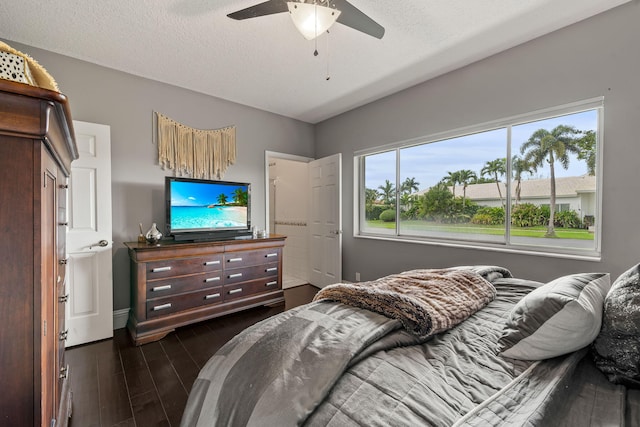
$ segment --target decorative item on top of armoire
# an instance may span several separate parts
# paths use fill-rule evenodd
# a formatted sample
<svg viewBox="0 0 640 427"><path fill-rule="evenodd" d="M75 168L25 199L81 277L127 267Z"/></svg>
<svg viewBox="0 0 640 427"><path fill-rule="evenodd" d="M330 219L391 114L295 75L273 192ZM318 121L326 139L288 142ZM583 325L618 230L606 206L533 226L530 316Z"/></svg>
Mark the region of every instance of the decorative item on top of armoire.
<svg viewBox="0 0 640 427"><path fill-rule="evenodd" d="M156 112L157 122L158 159L161 167L172 169L178 175L186 175L196 178L208 179L221 178L229 166L235 163L236 155L235 125L219 129L207 130L195 129L184 125Z"/></svg>
<svg viewBox="0 0 640 427"><path fill-rule="evenodd" d="M60 92L56 82L50 74L35 60L28 55L15 49L0 40L0 79L9 80L57 92Z"/></svg>

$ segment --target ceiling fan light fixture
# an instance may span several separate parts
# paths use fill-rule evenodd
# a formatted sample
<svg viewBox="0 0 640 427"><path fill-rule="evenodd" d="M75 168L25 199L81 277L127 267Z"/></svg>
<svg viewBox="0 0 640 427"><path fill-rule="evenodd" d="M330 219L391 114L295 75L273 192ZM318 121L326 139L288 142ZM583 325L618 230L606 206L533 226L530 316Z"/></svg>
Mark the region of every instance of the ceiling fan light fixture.
<svg viewBox="0 0 640 427"><path fill-rule="evenodd" d="M329 29L336 21L342 12L334 8L314 3L304 3L296 1L289 1L287 3L290 14L295 26L305 39L310 40L314 39Z"/></svg>

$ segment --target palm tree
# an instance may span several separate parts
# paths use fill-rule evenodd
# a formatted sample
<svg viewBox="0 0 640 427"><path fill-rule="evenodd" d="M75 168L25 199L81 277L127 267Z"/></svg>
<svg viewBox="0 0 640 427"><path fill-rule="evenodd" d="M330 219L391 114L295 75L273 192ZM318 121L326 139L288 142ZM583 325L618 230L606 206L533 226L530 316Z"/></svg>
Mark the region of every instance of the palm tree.
<svg viewBox="0 0 640 427"><path fill-rule="evenodd" d="M227 196L223 193L218 195L217 200L218 204L222 205L226 205L228 200Z"/></svg>
<svg viewBox="0 0 640 427"><path fill-rule="evenodd" d="M371 189L367 188L365 191L365 203L369 204L373 204L378 198L381 194L375 189Z"/></svg>
<svg viewBox="0 0 640 427"><path fill-rule="evenodd" d="M415 190L417 192L419 189L419 184L420 183L415 180L415 176L410 178L406 178L404 182L403 182L401 186L401 191L404 193L412 194Z"/></svg>
<svg viewBox="0 0 640 427"><path fill-rule="evenodd" d="M465 206L466 194L466 190L469 184L475 182L477 179L477 174L470 170L459 170L458 173L459 183L463 184L463 199L462 203L463 209Z"/></svg>
<svg viewBox="0 0 640 427"><path fill-rule="evenodd" d="M498 190L499 197L502 205L504 208L504 203L502 197L500 186L500 177L506 174L506 158L499 158L492 161L487 161L484 167L480 170L481 175L488 175L493 177L497 186Z"/></svg>
<svg viewBox="0 0 640 427"><path fill-rule="evenodd" d="M460 180L459 172L450 172L448 171L446 176L442 179L442 182L448 185L452 186L452 191L454 199L455 197L455 188L457 184L461 183Z"/></svg>
<svg viewBox="0 0 640 427"><path fill-rule="evenodd" d="M395 203L395 188L393 184L388 180L385 180L385 184L378 187L379 190L381 190L383 201L386 204L391 204Z"/></svg>
<svg viewBox="0 0 640 427"><path fill-rule="evenodd" d="M586 160L587 164L587 169L588 175L593 176L595 175L596 163L596 133L592 129L587 131L582 131L580 132L583 136L576 141L577 144L580 149L580 153L578 155L578 160Z"/></svg>
<svg viewBox="0 0 640 427"><path fill-rule="evenodd" d="M578 145L578 138L575 136L581 133L574 126L560 125L549 131L545 129L540 129L534 132L531 136L520 148L521 154L523 154L523 160L536 168L543 166L545 162L548 163L550 170L550 214L548 226L545 237L556 237L554 227L554 222L556 195L555 168L555 162L558 161L565 170L569 165L569 154L572 153L578 155L581 151Z"/></svg>
<svg viewBox="0 0 640 427"><path fill-rule="evenodd" d="M516 155L512 156L512 171L514 178L516 182L515 194L516 198L516 206L521 199L521 186L522 176L524 173L533 174L533 167L521 158Z"/></svg>
<svg viewBox="0 0 640 427"><path fill-rule="evenodd" d="M247 195L248 196L247 192L240 188L237 188L233 193L233 199L235 204L242 206L246 206L248 199Z"/></svg>

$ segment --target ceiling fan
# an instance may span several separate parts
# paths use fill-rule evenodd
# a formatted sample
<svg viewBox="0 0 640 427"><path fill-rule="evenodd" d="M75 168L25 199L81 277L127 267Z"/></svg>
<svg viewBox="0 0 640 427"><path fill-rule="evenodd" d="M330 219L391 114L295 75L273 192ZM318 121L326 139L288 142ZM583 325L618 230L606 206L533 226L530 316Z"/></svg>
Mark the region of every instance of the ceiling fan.
<svg viewBox="0 0 640 427"><path fill-rule="evenodd" d="M381 39L385 32L384 28L354 6L345 0L297 0L293 1L281 0L269 0L229 14L228 17L237 20L242 20L262 16L286 12L293 12L292 8L308 5L314 5L330 7L336 11L338 16L335 21L376 38Z"/></svg>

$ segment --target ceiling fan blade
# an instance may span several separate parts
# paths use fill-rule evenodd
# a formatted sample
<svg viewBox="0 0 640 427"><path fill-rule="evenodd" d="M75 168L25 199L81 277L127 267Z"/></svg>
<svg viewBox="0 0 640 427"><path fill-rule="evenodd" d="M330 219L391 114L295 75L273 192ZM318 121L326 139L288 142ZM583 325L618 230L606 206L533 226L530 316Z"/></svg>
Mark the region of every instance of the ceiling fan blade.
<svg viewBox="0 0 640 427"><path fill-rule="evenodd" d="M332 0L338 10L342 12L338 18L337 22L372 36L381 40L386 30L382 26L345 0Z"/></svg>
<svg viewBox="0 0 640 427"><path fill-rule="evenodd" d="M227 16L232 19L241 20L262 16L280 13L289 11L285 0L271 0L228 14Z"/></svg>

